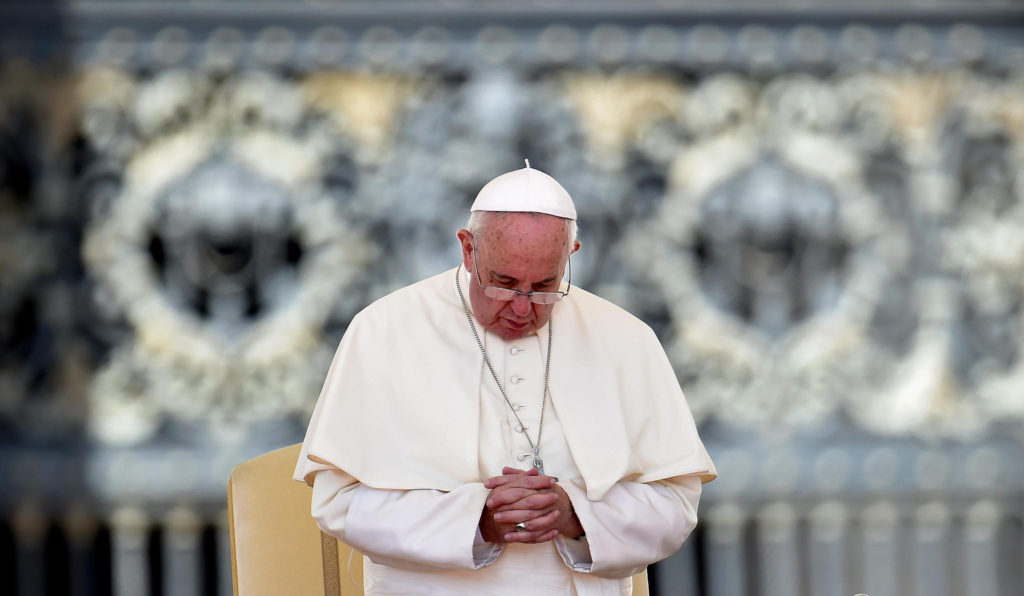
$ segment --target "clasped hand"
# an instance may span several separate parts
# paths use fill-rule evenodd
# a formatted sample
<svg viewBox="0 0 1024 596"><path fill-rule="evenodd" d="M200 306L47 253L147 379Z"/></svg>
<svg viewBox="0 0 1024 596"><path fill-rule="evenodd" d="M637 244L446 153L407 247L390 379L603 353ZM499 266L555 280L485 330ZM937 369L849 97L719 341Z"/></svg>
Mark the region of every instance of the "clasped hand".
<svg viewBox="0 0 1024 596"><path fill-rule="evenodd" d="M579 536L583 530L566 493L551 476L541 476L535 468L527 471L505 466L501 475L486 479L484 486L492 490L485 504L480 521L481 534L486 541L501 544L506 542L539 543L551 540L560 533L569 537ZM527 531L517 532L514 526L522 521Z"/></svg>

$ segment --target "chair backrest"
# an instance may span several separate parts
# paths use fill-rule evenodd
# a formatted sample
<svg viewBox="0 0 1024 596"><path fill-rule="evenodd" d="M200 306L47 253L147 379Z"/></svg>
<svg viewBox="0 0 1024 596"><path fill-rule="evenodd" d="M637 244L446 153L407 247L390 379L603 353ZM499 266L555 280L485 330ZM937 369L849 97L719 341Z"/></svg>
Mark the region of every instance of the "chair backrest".
<svg viewBox="0 0 1024 596"><path fill-rule="evenodd" d="M310 512L312 490L304 484L293 480L292 475L301 447L297 444L274 451L241 464L234 469L228 482L228 500L231 554L234 591L237 596L276 596L282 594L297 596L361 596L363 557L342 542L320 531ZM646 571L633 576L634 596L647 596L649 591Z"/></svg>
<svg viewBox="0 0 1024 596"><path fill-rule="evenodd" d="M283 594L298 596L361 596L363 557L343 543L321 532L310 514L312 490L304 484L293 480L292 476L301 446L297 444L255 458L236 467L231 474L228 484L228 504L234 593L239 596L277 596Z"/></svg>

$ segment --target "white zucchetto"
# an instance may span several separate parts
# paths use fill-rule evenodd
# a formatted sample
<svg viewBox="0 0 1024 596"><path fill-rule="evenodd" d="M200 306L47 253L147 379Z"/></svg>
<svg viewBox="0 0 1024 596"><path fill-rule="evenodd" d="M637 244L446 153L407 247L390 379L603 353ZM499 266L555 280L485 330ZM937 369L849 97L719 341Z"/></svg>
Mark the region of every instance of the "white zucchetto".
<svg viewBox="0 0 1024 596"><path fill-rule="evenodd" d="M554 178L539 170L531 168L528 161L526 167L500 175L489 182L481 189L469 211L525 212L543 213L571 220L577 220L576 209L569 194Z"/></svg>

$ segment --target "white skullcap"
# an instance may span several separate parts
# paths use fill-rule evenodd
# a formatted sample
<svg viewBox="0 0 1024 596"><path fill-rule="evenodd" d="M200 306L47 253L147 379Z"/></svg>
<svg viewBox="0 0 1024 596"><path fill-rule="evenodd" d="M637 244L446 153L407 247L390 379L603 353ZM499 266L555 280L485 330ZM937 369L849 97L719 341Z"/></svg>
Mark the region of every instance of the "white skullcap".
<svg viewBox="0 0 1024 596"><path fill-rule="evenodd" d="M471 207L470 211L525 212L544 213L571 220L577 220L577 213L570 195L555 179L545 173L530 167L527 160L526 167L503 174L491 180L480 191Z"/></svg>

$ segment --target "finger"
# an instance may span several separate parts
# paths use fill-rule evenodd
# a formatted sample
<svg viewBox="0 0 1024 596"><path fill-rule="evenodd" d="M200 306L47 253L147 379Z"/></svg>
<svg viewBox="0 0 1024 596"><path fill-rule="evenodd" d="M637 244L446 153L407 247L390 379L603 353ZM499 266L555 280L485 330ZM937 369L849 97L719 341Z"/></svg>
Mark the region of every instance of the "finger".
<svg viewBox="0 0 1024 596"><path fill-rule="evenodd" d="M525 470L520 469L512 467L507 466L502 469L502 475L523 474L534 476L539 475L539 470L532 468Z"/></svg>
<svg viewBox="0 0 1024 596"><path fill-rule="evenodd" d="M501 486L512 486L528 488L536 490L543 489L551 489L555 484L555 479L548 476L542 476L519 474L498 477Z"/></svg>
<svg viewBox="0 0 1024 596"><path fill-rule="evenodd" d="M505 542L528 543L540 543L552 540L558 535L557 529L543 532L510 532L505 535Z"/></svg>
<svg viewBox="0 0 1024 596"><path fill-rule="evenodd" d="M529 488L511 485L504 485L493 490L489 496L486 503L489 509L497 510L511 504L513 508L533 509L546 507L558 500L558 494L549 489L536 490ZM517 506L513 504L523 499L530 499Z"/></svg>
<svg viewBox="0 0 1024 596"><path fill-rule="evenodd" d="M514 501L492 507L491 508L494 512L513 510L537 510L546 509L557 503L558 498L557 494L549 492L534 492L525 494L519 499Z"/></svg>
<svg viewBox="0 0 1024 596"><path fill-rule="evenodd" d="M524 509L504 510L493 514L493 518L495 522L503 524L514 524L537 519L551 512L556 510L550 508L537 510L529 509ZM536 527L531 527L531 529L539 529Z"/></svg>
<svg viewBox="0 0 1024 596"><path fill-rule="evenodd" d="M517 487L499 487L499 489L494 490L487 499L486 504L489 509L496 510L500 508L536 494L535 490Z"/></svg>
<svg viewBox="0 0 1024 596"><path fill-rule="evenodd" d="M556 510L549 510L534 518L519 519L517 522L512 520L516 518L523 517L520 512L507 512L512 519L508 519L502 522L512 524L513 528L518 523L523 523L527 531L534 532L545 532L554 528L560 513Z"/></svg>
<svg viewBox="0 0 1024 596"><path fill-rule="evenodd" d="M531 531L519 532L514 530L505 534L504 537L506 542L522 543L531 543L535 542L544 535L548 531L538 532L529 532Z"/></svg>
<svg viewBox="0 0 1024 596"><path fill-rule="evenodd" d="M514 522L510 519L508 525L504 524L498 524L498 529L507 528L511 531L514 531L516 526L521 523L527 532L532 532L535 539L537 534L541 534L553 530L558 531L558 520L561 514L558 510L551 510L540 516L531 519L527 518L520 522ZM518 519L526 516L517 513L512 519Z"/></svg>
<svg viewBox="0 0 1024 596"><path fill-rule="evenodd" d="M491 489L526 478L540 478L542 484L549 485L553 485L555 480L551 477L543 476L539 476L535 469L525 472L512 468L506 468L503 469L504 475L488 478L484 483L485 487ZM552 480L544 480L550 478Z"/></svg>
<svg viewBox="0 0 1024 596"><path fill-rule="evenodd" d="M553 510L544 515L528 522L528 529L535 532L546 532L552 530L557 530L556 524L560 514L557 510Z"/></svg>
<svg viewBox="0 0 1024 596"><path fill-rule="evenodd" d="M507 483L512 479L508 476L495 476L497 477L492 477L485 480L484 483L485 488L492 489L503 485Z"/></svg>
<svg viewBox="0 0 1024 596"><path fill-rule="evenodd" d="M510 503L535 493L544 494L555 494L557 499L557 493L542 484L539 486L531 486L535 483L529 482L516 482L498 486L493 489L486 502L487 506L493 509L502 505Z"/></svg>
<svg viewBox="0 0 1024 596"><path fill-rule="evenodd" d="M525 474L509 474L507 475L498 476L487 479L484 483L485 487L491 489L511 483L523 477Z"/></svg>

